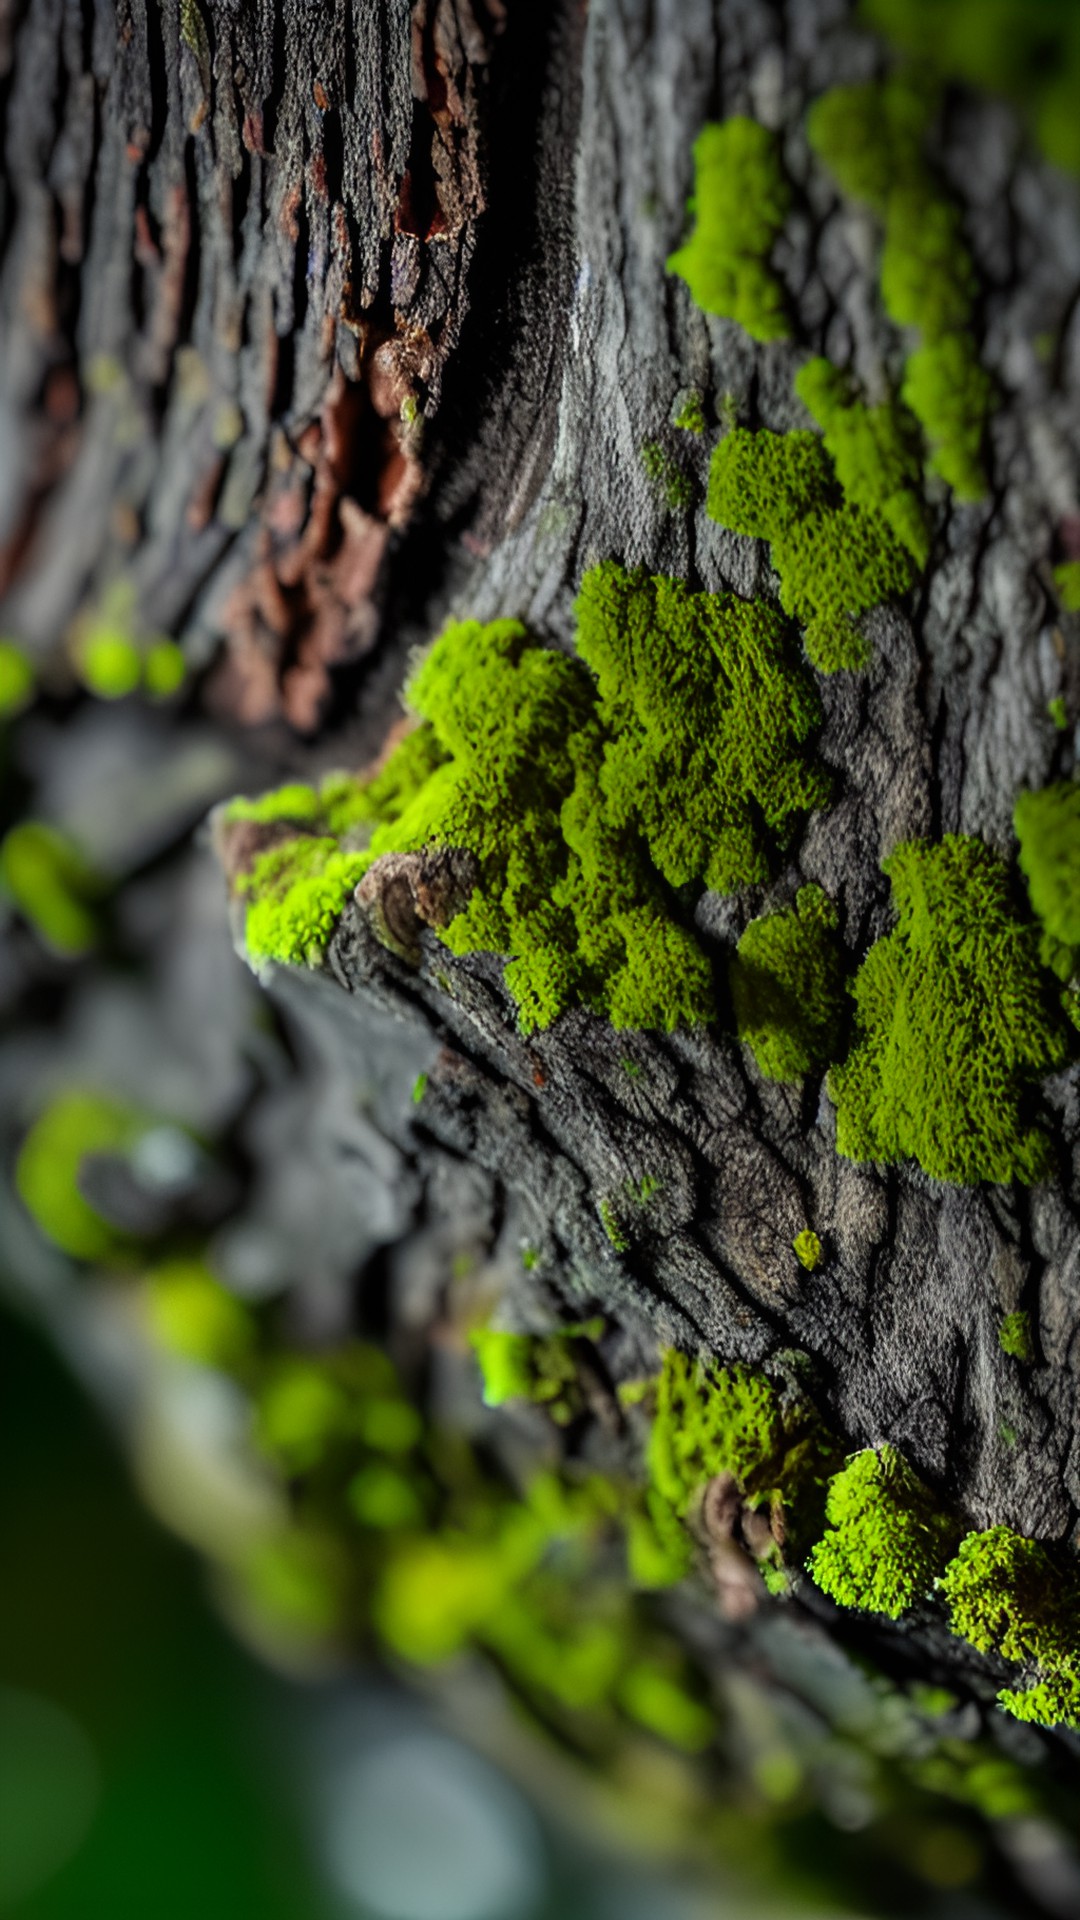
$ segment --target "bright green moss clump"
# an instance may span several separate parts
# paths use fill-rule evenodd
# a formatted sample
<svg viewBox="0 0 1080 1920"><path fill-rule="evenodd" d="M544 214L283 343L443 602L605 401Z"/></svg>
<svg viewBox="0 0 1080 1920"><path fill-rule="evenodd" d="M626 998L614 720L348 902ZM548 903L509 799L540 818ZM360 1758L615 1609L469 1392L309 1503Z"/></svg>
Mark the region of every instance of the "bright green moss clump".
<svg viewBox="0 0 1080 1920"><path fill-rule="evenodd" d="M736 1366L720 1370L668 1348L657 1387L656 1411L649 1439L647 1460L651 1484L678 1516L685 1517L694 1493L714 1475L727 1470L749 1490L764 1478L766 1485L778 1474L784 1451L784 1429L777 1395L766 1377Z"/></svg>
<svg viewBox="0 0 1080 1920"><path fill-rule="evenodd" d="M261 800L233 802L227 818L296 825L297 837L263 851L237 887L249 903L245 938L252 958L317 961L352 888L378 856L441 847L470 851L478 862L478 884L440 934L454 953L489 952L510 956L505 975L524 1030L545 1026L567 1007L584 1003L622 1027L664 1027L708 1021L714 1011L710 967L697 942L676 916L672 889L704 885L726 891L767 878L771 848L785 843L799 814L828 798L828 782L803 751L821 713L812 682L787 654L783 621L773 610L726 596L691 593L677 581L605 563L586 573L577 605L579 660L536 645L514 621L454 623L442 634L410 680L405 697L424 723L405 738L373 781L363 784L335 775L333 788L290 787ZM364 852L338 847L336 835L358 836L366 825L371 833Z"/></svg>
<svg viewBox="0 0 1080 1920"><path fill-rule="evenodd" d="M59 954L77 957L96 944L98 929L94 908L103 893L103 884L68 837L43 822L27 820L12 827L0 845L0 886L46 943Z"/></svg>
<svg viewBox="0 0 1080 1920"><path fill-rule="evenodd" d="M739 1038L752 1048L759 1070L767 1079L789 1081L826 1064L834 1056L843 999L843 968L835 937L837 914L822 889L812 885L799 889L795 909L754 919L743 933L729 972Z"/></svg>
<svg viewBox="0 0 1080 1920"><path fill-rule="evenodd" d="M995 1526L984 1532L968 1534L938 1584L949 1607L951 1629L983 1653L996 1653L1036 1671L1031 1686L1006 1690L999 1694L1000 1703L1018 1718L1044 1724L1080 1724L1080 1588L1075 1575L1062 1572L1039 1542L1012 1533L1006 1526Z"/></svg>
<svg viewBox="0 0 1080 1920"><path fill-rule="evenodd" d="M795 377L795 391L823 431L823 442L847 502L867 513L878 514L921 571L929 556L928 519L922 495L920 458L916 423L904 409L891 402L868 407L855 397L848 376L821 356L808 362Z"/></svg>
<svg viewBox="0 0 1080 1920"><path fill-rule="evenodd" d="M190 1361L228 1371L240 1366L253 1350L254 1328L249 1309L218 1281L201 1260L179 1258L161 1264L148 1278L145 1293L145 1311L148 1330L162 1346Z"/></svg>
<svg viewBox="0 0 1080 1920"><path fill-rule="evenodd" d="M252 869L238 881L238 892L250 900L245 923L245 940L251 959L317 966L347 900L369 864L362 854L341 852L333 838L304 836L269 849L258 856Z"/></svg>
<svg viewBox="0 0 1080 1920"><path fill-rule="evenodd" d="M807 123L810 142L832 171L843 192L870 205L885 222L880 285L886 312L898 325L918 329L921 339L908 364L901 397L922 425L930 447L930 466L963 500L983 497L986 482L981 450L992 399L992 382L979 364L970 333L977 288L973 263L964 243L959 212L942 195L924 160L923 147L930 102L907 78L895 76L887 81L834 88L814 104Z"/></svg>
<svg viewBox="0 0 1080 1920"><path fill-rule="evenodd" d="M1065 168L1080 172L1080 130L1075 106L1080 89L1080 18L1073 0L863 0L862 12L867 22L946 78L962 80L1012 98L1027 117L1048 159Z"/></svg>
<svg viewBox="0 0 1080 1920"><path fill-rule="evenodd" d="M596 1341L603 1332L604 1322L598 1318L561 1328L558 1333L540 1336L483 1328L475 1330L470 1337L483 1379L484 1404L494 1408L518 1398L545 1407L557 1424L565 1425L581 1410L583 1403L578 1386L578 1366L572 1343L582 1340Z"/></svg>
<svg viewBox="0 0 1080 1920"><path fill-rule="evenodd" d="M1011 1357L1030 1362L1035 1356L1029 1315L1021 1310L1005 1316L999 1327L999 1342L1002 1350Z"/></svg>
<svg viewBox="0 0 1080 1920"><path fill-rule="evenodd" d="M1019 842L1018 862L1026 881L1031 904L1043 927L1042 958L1066 982L1076 970L1080 938L1080 781L1063 781L1036 792L1021 791L1014 808L1014 824Z"/></svg>
<svg viewBox="0 0 1080 1920"><path fill-rule="evenodd" d="M929 1591L946 1561L956 1533L937 1511L932 1496L892 1447L860 1451L829 1484L826 1515L831 1530L815 1545L807 1564L816 1583L840 1605L878 1612L894 1620Z"/></svg>
<svg viewBox="0 0 1080 1920"><path fill-rule="evenodd" d="M822 672L867 665L871 651L856 621L873 607L904 595L917 576L914 561L881 510L847 500L822 437L802 430L784 434L735 428L722 439L712 455L708 500L709 516L734 532L770 541L772 563L780 577L780 605L802 625L808 658Z"/></svg>
<svg viewBox="0 0 1080 1920"><path fill-rule="evenodd" d="M769 254L783 224L790 198L777 155L775 138L767 129L745 117L735 116L720 124L705 125L694 144L695 186L688 208L695 221L690 239L667 260L668 270L684 279L697 305L707 312L735 320L755 339L763 341L786 337L789 331L781 287L767 265Z"/></svg>
<svg viewBox="0 0 1080 1920"><path fill-rule="evenodd" d="M1054 578L1063 611L1070 613L1080 612L1080 561L1074 560L1059 564L1054 570Z"/></svg>
<svg viewBox="0 0 1080 1920"><path fill-rule="evenodd" d="M1049 1141L1023 1113L1030 1082L1065 1061L1064 1027L1046 997L1035 932L1014 914L1006 867L975 838L948 835L940 843L906 842L883 865L891 880L898 927L875 943L853 982L858 1033L846 1061L830 1073L828 1087L837 1107L837 1148L847 1158L886 1161L912 1156L936 1179L963 1183L1043 1180L1052 1167Z"/></svg>
<svg viewBox="0 0 1080 1920"><path fill-rule="evenodd" d="M127 1106L106 1096L71 1090L53 1101L31 1128L22 1145L16 1165L15 1181L20 1197L45 1234L66 1253L83 1260L125 1264L133 1257L135 1243L93 1208L79 1190L79 1176L84 1159L91 1154L124 1154L133 1146L146 1123Z"/></svg>
<svg viewBox="0 0 1080 1920"><path fill-rule="evenodd" d="M23 650L12 641L0 639L0 718L12 717L24 709L33 697L34 685L33 667Z"/></svg>

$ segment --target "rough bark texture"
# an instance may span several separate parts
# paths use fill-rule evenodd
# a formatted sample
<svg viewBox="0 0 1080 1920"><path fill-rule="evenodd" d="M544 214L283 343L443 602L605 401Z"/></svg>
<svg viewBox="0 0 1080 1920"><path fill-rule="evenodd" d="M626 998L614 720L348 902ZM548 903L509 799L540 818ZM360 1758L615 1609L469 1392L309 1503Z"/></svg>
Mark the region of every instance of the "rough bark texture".
<svg viewBox="0 0 1080 1920"><path fill-rule="evenodd" d="M719 530L703 509L710 438L674 434L673 396L691 385L753 427L805 426L791 374L808 348L853 368L872 394L895 375L896 338L879 316L868 222L838 202L804 138L805 105L828 86L880 72L881 53L839 0L596 0L535 9L449 0L324 6L128 5L111 12L30 0L6 16L0 428L0 622L43 656L61 689L69 623L119 572L134 582L140 626L179 633L218 716L336 726L310 757L277 734L263 750L274 764L363 762L393 724L407 652L446 616L518 616L554 646L571 646L573 597L585 566L609 556L750 597L772 591L764 547ZM523 1328L603 1310L613 1379L647 1370L660 1342L752 1364L803 1351L822 1413L851 1448L891 1441L966 1520L1074 1545L1080 1512L1080 1069L1046 1086L1061 1161L1057 1179L1036 1189L944 1188L910 1165L880 1171L836 1156L834 1111L818 1079L794 1089L764 1083L724 1019L709 1031L626 1035L581 1012L523 1040L496 959L456 959L424 928L406 959L375 937L370 910L350 904L319 972L267 969L303 1068L252 1097L244 1071L230 1078L206 1033L179 1106L235 1118L256 1174L219 1254L227 1278L255 1258L263 1288L293 1279L293 1323L311 1340L346 1330L361 1275L361 1319L410 1340L431 1323L454 1254L486 1263ZM891 922L881 858L906 836L965 831L1008 851L1014 793L1072 771L1072 742L1045 717L1051 697L1080 701L1080 638L1048 593L1050 557L1080 510L1080 228L1075 187L1037 163L999 104L950 96L936 162L960 202L982 286L983 359L999 383L986 502L936 505L933 553L913 609L870 616L871 668L820 681L835 804L812 820L770 889L700 899L695 922L718 973L747 920L814 880L838 903L845 949L858 957ZM663 263L682 235L694 132L705 119L746 112L779 131L797 202L775 260L796 315L795 341L758 348L735 325L703 317ZM927 1615L894 1630L840 1618L808 1586L804 1600L830 1634L902 1673L953 1678L985 1702L999 1674ZM813 1695L805 1662L827 1671L829 1644L770 1612L745 1631L779 1686ZM670 513L639 460L654 439L694 472L696 509ZM601 1204L657 1173L663 1181L620 1254L603 1230ZM218 738L203 801L261 775L250 751ZM999 1347L1000 1319L1021 1306L1037 1331L1036 1363L1022 1370ZM698 1617L683 1634L721 1662L747 1643ZM1078 1749L1073 1737L1002 1733L1019 1758ZM185 952L181 896L152 922L165 951ZM39 741L61 814L79 812L77 792ZM805 1274L791 1240L812 1223L828 1258ZM631 1442L599 1421L590 1445L626 1458ZM240 1015L222 1015L219 1049L237 1048Z"/></svg>

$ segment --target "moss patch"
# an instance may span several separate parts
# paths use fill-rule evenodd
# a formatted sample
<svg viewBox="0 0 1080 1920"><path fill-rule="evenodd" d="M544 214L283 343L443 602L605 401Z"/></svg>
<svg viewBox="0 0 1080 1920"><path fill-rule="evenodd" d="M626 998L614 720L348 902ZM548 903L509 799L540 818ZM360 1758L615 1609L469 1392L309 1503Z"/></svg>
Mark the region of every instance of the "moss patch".
<svg viewBox="0 0 1080 1920"><path fill-rule="evenodd" d="M912 1156L935 1178L955 1182L1042 1180L1052 1168L1049 1140L1024 1113L1032 1080L1065 1061L1065 1028L1046 996L1035 931L1016 917L1005 864L974 837L947 836L938 844L916 841L903 844L883 865L891 881L898 927L875 943L853 982L858 1033L847 1060L829 1074L828 1088L837 1106L837 1150L850 1159L889 1161Z"/></svg>
<svg viewBox="0 0 1080 1920"><path fill-rule="evenodd" d="M1042 960L1065 982L1075 973L1080 949L1080 781L1063 781L1036 792L1024 791L1018 796L1014 811L1014 824L1019 843L1018 862L1026 880L1030 901L1043 929Z"/></svg>
<svg viewBox="0 0 1080 1920"><path fill-rule="evenodd" d="M578 1362L573 1343L583 1341L594 1342L603 1334L604 1321L599 1318L561 1328L557 1333L539 1336L481 1327L469 1336L482 1375L484 1404L494 1408L516 1399L543 1406L558 1425L565 1425L581 1411L584 1403L578 1386Z"/></svg>
<svg viewBox="0 0 1080 1920"><path fill-rule="evenodd" d="M1029 1315L1023 1311L1017 1311L1005 1317L999 1328L999 1342L1003 1352L1026 1363L1034 1359L1034 1348Z"/></svg>
<svg viewBox="0 0 1080 1920"><path fill-rule="evenodd" d="M97 943L98 923L95 908L106 888L69 837L43 822L26 820L11 828L0 845L0 886L34 928L43 941L60 955L76 956L88 951Z"/></svg>
<svg viewBox="0 0 1080 1920"><path fill-rule="evenodd" d="M835 1052L843 999L843 968L835 937L837 914L822 889L811 884L798 890L795 909L752 920L741 937L729 973L739 1039L751 1047L760 1072L768 1079L788 1082L827 1064Z"/></svg>
<svg viewBox="0 0 1080 1920"><path fill-rule="evenodd" d="M829 1484L826 1513L830 1529L814 1548L807 1563L815 1582L840 1605L878 1612L895 1620L921 1597L927 1597L955 1542L955 1530L940 1514L931 1495L893 1447L860 1451Z"/></svg>
<svg viewBox="0 0 1080 1920"><path fill-rule="evenodd" d="M808 136L844 193L871 206L884 223L880 286L886 311L897 325L917 329L921 339L907 366L901 397L922 425L930 447L930 469L947 482L961 499L979 499L985 492L986 480L981 451L992 400L992 382L980 365L971 332L976 285L973 263L963 240L959 210L943 196L924 158L924 140L931 104L923 90L901 75L884 81L834 88L813 105L808 121Z"/></svg>
<svg viewBox="0 0 1080 1920"><path fill-rule="evenodd" d="M65 1252L79 1259L123 1266L135 1258L136 1241L105 1219L83 1196L78 1183L83 1162L91 1154L126 1154L145 1127L146 1121L125 1104L96 1093L71 1090L58 1097L38 1118L23 1141L16 1165L15 1181L20 1197L44 1233Z"/></svg>
<svg viewBox="0 0 1080 1920"><path fill-rule="evenodd" d="M784 623L775 611L730 597L691 593L677 581L607 563L586 574L577 605L579 660L538 646L516 622L460 623L448 627L410 679L406 698L423 721L366 786L337 777L332 790L293 786L257 801L233 802L228 818L295 825L297 836L263 851L237 885L249 903L246 938L252 958L317 961L352 887L380 855L444 847L468 850L477 857L480 883L440 935L456 954L484 951L510 956L505 976L524 1030L548 1025L564 1008L583 1003L622 1027L665 1027L707 1021L714 1010L707 958L681 920L675 890L705 885L726 891L767 878L771 850L785 845L801 813L827 800L829 783L804 750L821 712L811 680L787 651ZM366 821L370 838L363 853L337 847L336 833L358 834Z"/></svg>
<svg viewBox="0 0 1080 1920"><path fill-rule="evenodd" d="M695 223L688 241L668 258L668 270L684 279L697 305L705 311L737 322L756 340L767 341L788 336L789 328L782 289L766 263L781 228L791 199L777 155L775 138L767 129L744 116L704 126L694 144L695 182L688 209Z"/></svg>
<svg viewBox="0 0 1080 1920"><path fill-rule="evenodd" d="M808 658L824 673L867 665L871 650L856 622L871 608L907 593L917 574L914 560L879 507L861 505L846 496L823 438L808 430L784 434L735 428L720 441L712 456L707 506L710 516L731 531L769 541L771 561L779 576L781 606L802 626ZM880 479L877 491L886 500L887 481Z"/></svg>

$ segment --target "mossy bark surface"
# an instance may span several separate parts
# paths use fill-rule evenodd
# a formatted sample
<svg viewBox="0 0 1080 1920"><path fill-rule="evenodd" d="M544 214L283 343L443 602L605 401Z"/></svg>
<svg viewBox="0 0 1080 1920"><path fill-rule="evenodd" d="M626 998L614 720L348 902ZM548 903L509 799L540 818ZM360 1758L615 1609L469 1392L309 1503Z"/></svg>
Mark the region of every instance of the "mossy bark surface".
<svg viewBox="0 0 1080 1920"><path fill-rule="evenodd" d="M837 0L595 0L542 7L465 0L323 7L130 4L91 20L49 0L25 0L0 74L8 131L0 203L0 289L7 343L0 372L0 621L63 683L70 624L120 576L132 585L137 629L181 639L216 727L264 729L228 761L239 780L369 763L394 727L410 652L450 619L518 619L541 641L569 652L581 575L606 559L776 605L766 545L721 529L706 511L710 453L725 422L782 433L813 427L793 380L811 354L852 372L873 405L900 387L903 354L878 300L873 219L838 195L805 138L806 109L826 88L879 75L884 55ZM883 860L908 839L972 833L1012 860L1015 795L1073 774L1073 736L1048 713L1080 715L1080 618L1058 605L1052 569L1080 538L1080 213L1076 184L1038 161L1003 105L960 92L947 95L930 159L960 211L979 283L980 356L995 383L986 498L967 504L932 488L930 557L912 594L865 617L869 665L817 677L824 718L814 749L834 796L798 833L768 886L699 895L685 909L716 976L718 1020L672 1033L622 1032L580 1008L523 1037L498 956L451 954L431 928L410 929L408 958L377 935L371 906L348 903L318 967L260 969L296 1047L290 1089L271 1088L244 1136L257 1176L249 1211L289 1274L294 1323L313 1339L373 1330L413 1356L438 1319L455 1259L485 1271L510 1321L538 1331L603 1315L606 1378L590 1378L571 1445L587 1458L629 1469L637 1446L613 1385L655 1371L659 1346L781 1372L797 1350L806 1391L844 1448L894 1447L964 1527L1003 1526L1075 1555L1080 1506L1080 1068L1058 1071L1037 1095L1055 1176L1036 1185L943 1185L909 1162L884 1168L842 1158L823 1074L790 1085L766 1079L736 1035L726 972L746 925L816 885L834 902L849 968L894 924ZM793 204L771 258L790 312L791 338L755 342L733 322L704 316L664 263L685 237L694 135L733 114L773 129ZM964 1645L930 1607L892 1623L839 1613L805 1580L792 1603L764 1604L740 1627L675 1599L669 1618L702 1660L728 1670L751 1652L779 1691L821 1692L843 1647L901 1679L955 1687L977 1730L1013 1669ZM1014 1757L1076 1770L1078 1736L1008 1728ZM1002 1345L1001 1326L1022 1312L1031 1330L1027 1356ZM655 446L691 488L657 485ZM672 424L699 395L705 432ZM808 1230L821 1244L812 1262L794 1251Z"/></svg>

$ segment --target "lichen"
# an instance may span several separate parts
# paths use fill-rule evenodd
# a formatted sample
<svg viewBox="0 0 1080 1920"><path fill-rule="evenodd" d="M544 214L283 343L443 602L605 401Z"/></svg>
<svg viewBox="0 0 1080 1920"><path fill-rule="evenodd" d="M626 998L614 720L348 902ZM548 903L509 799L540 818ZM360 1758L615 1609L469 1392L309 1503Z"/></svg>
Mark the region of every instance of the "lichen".
<svg viewBox="0 0 1080 1920"><path fill-rule="evenodd" d="M98 940L98 921L95 909L105 890L104 884L68 836L42 821L25 820L10 829L0 846L0 886L48 946L63 956L78 956L90 950Z"/></svg>
<svg viewBox="0 0 1080 1920"><path fill-rule="evenodd" d="M804 429L784 434L735 428L720 441L712 456L707 508L711 517L732 531L769 541L771 561L780 578L780 605L801 624L808 658L823 673L867 665L871 650L856 621L873 607L907 593L915 578L915 562L880 509L847 500L822 436Z"/></svg>
<svg viewBox="0 0 1080 1920"><path fill-rule="evenodd" d="M931 1494L892 1446L857 1452L829 1483L825 1515L831 1528L814 1547L806 1565L817 1585L840 1605L873 1611L895 1620L921 1598L928 1596L955 1543L955 1530L939 1512Z"/></svg>
<svg viewBox="0 0 1080 1920"><path fill-rule="evenodd" d="M836 87L814 104L808 119L808 137L846 194L871 206L884 223L880 289L887 314L897 325L918 330L920 340L907 365L900 396L924 428L930 451L929 466L963 499L979 499L985 492L986 480L981 451L994 390L979 362L970 331L977 288L974 266L962 236L962 223L957 208L945 199L926 162L923 144L933 101L908 76L896 75L884 81Z"/></svg>
<svg viewBox="0 0 1080 1920"><path fill-rule="evenodd" d="M947 836L940 842L908 841L882 864L891 881L898 926L874 944L852 983L858 1032L846 1060L829 1073L828 1088L837 1108L837 1149L848 1159L890 1161L912 1156L934 1178L959 1183L1045 1179L1053 1165L1049 1140L1025 1113L1033 1079L1065 1061L1065 1025L1047 997L1035 932L1014 912L1007 869L999 858L974 837Z"/></svg>
<svg viewBox="0 0 1080 1920"><path fill-rule="evenodd" d="M754 338L763 342L788 336L789 330L782 288L766 262L783 224L790 198L777 153L775 137L765 128L742 115L704 126L694 144L695 182L688 209L695 222L689 240L668 258L667 268L685 281L697 305L707 312L735 320Z"/></svg>
<svg viewBox="0 0 1080 1920"><path fill-rule="evenodd" d="M795 908L751 921L739 941L736 956L730 967L730 982L739 1038L751 1047L760 1072L769 1080L790 1081L826 1064L835 1055L843 998L843 968L835 937L837 913L821 888L810 884L798 890Z"/></svg>

